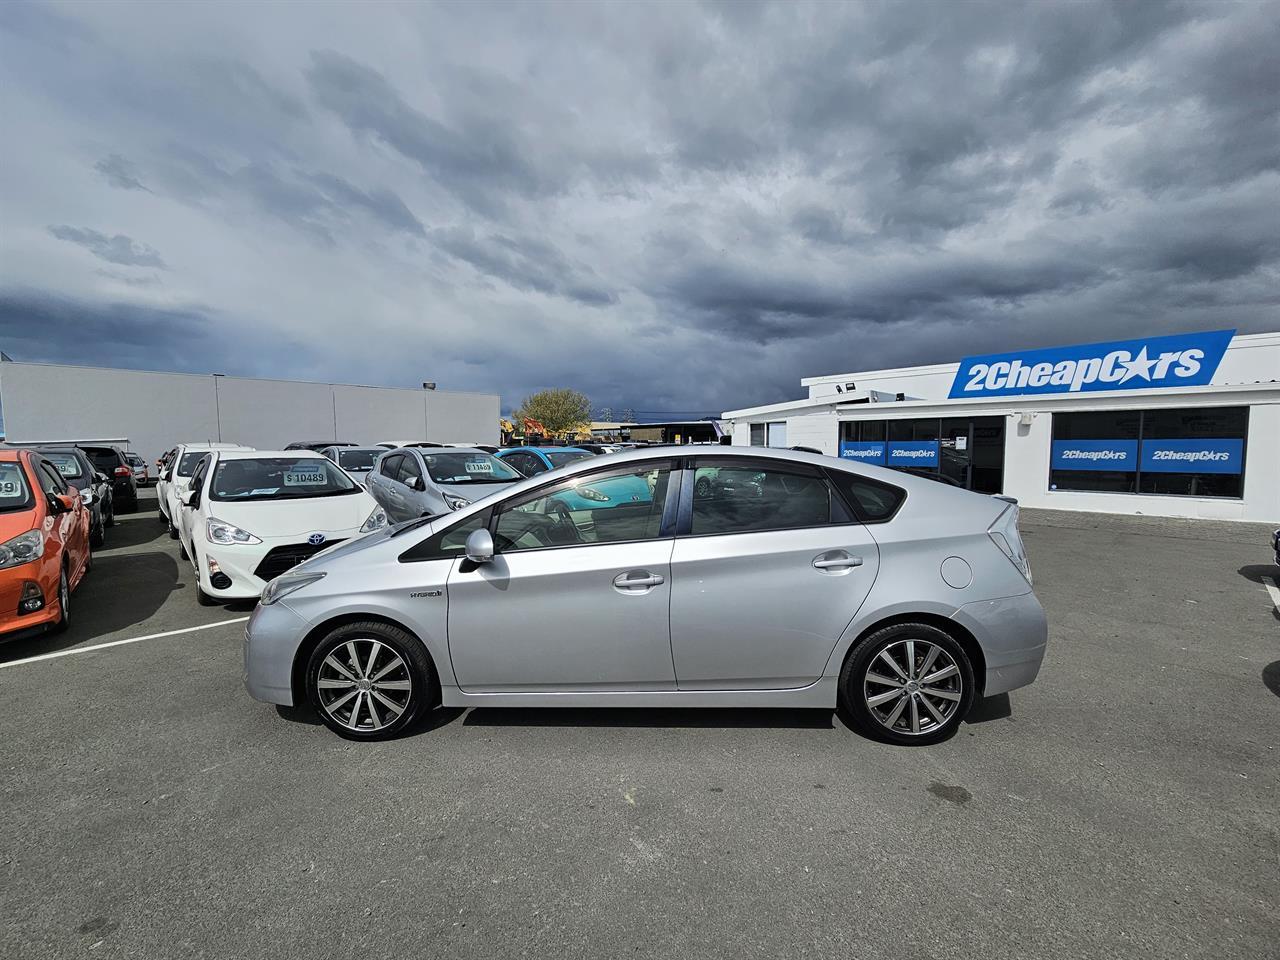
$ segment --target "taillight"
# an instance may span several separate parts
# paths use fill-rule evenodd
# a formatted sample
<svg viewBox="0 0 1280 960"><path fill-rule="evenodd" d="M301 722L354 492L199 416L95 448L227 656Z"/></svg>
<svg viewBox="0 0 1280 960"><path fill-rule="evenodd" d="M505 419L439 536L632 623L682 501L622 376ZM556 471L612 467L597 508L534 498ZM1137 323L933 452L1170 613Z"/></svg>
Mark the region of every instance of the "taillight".
<svg viewBox="0 0 1280 960"><path fill-rule="evenodd" d="M131 476L132 472L129 466L121 465L114 468L114 475L120 477L127 477Z"/></svg>

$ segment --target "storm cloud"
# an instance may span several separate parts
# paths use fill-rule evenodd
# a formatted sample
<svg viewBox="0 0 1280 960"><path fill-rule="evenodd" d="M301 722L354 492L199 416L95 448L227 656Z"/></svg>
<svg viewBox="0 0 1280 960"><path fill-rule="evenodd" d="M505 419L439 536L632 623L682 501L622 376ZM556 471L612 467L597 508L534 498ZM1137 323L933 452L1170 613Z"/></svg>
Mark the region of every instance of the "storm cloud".
<svg viewBox="0 0 1280 960"><path fill-rule="evenodd" d="M144 5L2 5L0 61L7 141L24 144L0 170L0 284L5 306L0 347L16 359L78 354L35 330L75 325L103 340L95 362L188 369L183 343L215 344L224 371L403 385L433 379L446 388L499 391L507 407L540 386L575 386L610 408L710 412L799 395L800 376L949 360L979 352L1205 328L1276 329L1280 282L1280 4L1045 2L1020 7L978 0L963 4L704 3L225 7L187 4L160 15ZM178 339L140 335L161 325L187 331Z"/></svg>

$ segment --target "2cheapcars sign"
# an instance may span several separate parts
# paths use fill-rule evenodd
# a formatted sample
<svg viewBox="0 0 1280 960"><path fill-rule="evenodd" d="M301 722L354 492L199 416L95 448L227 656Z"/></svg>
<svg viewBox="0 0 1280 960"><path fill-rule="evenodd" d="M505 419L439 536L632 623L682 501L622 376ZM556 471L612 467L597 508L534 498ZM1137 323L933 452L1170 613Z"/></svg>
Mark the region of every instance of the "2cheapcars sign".
<svg viewBox="0 0 1280 960"><path fill-rule="evenodd" d="M1223 330L964 358L959 366L948 397L952 398L1086 392L1204 385L1210 383L1235 331Z"/></svg>
<svg viewBox="0 0 1280 960"><path fill-rule="evenodd" d="M1139 441L1122 439L1106 440L1055 440L1052 446L1051 465L1054 470L1134 472L1140 468L1144 472L1240 474L1243 467L1243 441L1239 439L1155 439Z"/></svg>

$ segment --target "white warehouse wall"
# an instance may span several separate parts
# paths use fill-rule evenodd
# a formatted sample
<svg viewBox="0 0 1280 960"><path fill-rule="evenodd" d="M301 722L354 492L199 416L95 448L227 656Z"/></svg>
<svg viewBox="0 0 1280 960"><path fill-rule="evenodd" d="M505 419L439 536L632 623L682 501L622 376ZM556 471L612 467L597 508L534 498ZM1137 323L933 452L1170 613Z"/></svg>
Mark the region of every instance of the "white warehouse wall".
<svg viewBox="0 0 1280 960"><path fill-rule="evenodd" d="M495 395L140 371L50 364L0 362L0 408L7 440L16 443L51 440L127 439L129 448L151 461L178 442L208 439L242 443L262 449L277 449L294 440L343 440L369 444L384 440L419 440L497 442L500 398Z"/></svg>

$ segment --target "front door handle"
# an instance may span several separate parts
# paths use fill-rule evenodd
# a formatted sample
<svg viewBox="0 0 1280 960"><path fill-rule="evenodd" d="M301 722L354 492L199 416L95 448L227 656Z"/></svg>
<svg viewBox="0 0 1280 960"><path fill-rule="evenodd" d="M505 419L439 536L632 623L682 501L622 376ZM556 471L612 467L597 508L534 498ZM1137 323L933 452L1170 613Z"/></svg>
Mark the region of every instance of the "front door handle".
<svg viewBox="0 0 1280 960"><path fill-rule="evenodd" d="M612 581L614 586L620 589L647 588L659 585L665 582L664 577L654 574L650 574L646 571L631 571L617 576Z"/></svg>
<svg viewBox="0 0 1280 960"><path fill-rule="evenodd" d="M861 566L864 560L860 557L847 555L831 558L825 558L825 555L815 558L812 563L814 567L821 570L847 568Z"/></svg>

